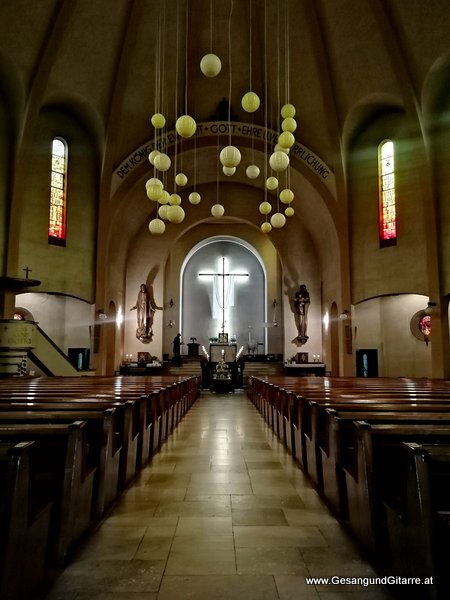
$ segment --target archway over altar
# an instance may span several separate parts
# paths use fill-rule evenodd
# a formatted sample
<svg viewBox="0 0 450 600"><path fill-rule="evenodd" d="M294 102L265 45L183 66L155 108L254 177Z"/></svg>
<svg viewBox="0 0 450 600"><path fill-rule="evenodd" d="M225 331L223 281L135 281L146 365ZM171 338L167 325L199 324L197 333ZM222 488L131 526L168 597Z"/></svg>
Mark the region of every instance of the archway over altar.
<svg viewBox="0 0 450 600"><path fill-rule="evenodd" d="M181 308L180 321L183 340L188 343L193 336L199 344L208 348L210 341L219 338L219 334L225 334L229 342L237 343L238 349L242 346L245 354L264 354L267 350L266 275L264 265L256 250L243 240L229 236L217 236L205 240L193 248L186 258L180 273L180 288Z"/></svg>

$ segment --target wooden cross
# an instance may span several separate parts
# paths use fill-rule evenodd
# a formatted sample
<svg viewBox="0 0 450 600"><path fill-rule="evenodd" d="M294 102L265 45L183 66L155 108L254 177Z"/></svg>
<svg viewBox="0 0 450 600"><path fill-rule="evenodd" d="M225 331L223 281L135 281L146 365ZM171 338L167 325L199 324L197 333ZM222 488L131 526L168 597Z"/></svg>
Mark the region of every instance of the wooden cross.
<svg viewBox="0 0 450 600"><path fill-rule="evenodd" d="M243 276L247 277L250 275L247 273L225 273L225 257L222 257L222 273L199 273L198 276L216 276L221 277L222 285L222 323L221 328L223 334L225 331L225 277Z"/></svg>
<svg viewBox="0 0 450 600"><path fill-rule="evenodd" d="M27 266L28 267L21 269L26 272L26 279L28 279L29 272L32 272L32 269L31 269Z"/></svg>

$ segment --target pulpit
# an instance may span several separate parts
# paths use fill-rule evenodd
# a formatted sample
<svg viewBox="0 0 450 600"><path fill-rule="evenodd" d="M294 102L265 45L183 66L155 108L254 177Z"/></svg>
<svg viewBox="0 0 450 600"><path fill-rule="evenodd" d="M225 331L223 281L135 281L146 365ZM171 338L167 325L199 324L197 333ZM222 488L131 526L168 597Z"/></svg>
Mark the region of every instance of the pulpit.
<svg viewBox="0 0 450 600"><path fill-rule="evenodd" d="M200 344L198 343L192 342L187 344L188 350L188 356L190 357L194 357L199 356L199 348Z"/></svg>

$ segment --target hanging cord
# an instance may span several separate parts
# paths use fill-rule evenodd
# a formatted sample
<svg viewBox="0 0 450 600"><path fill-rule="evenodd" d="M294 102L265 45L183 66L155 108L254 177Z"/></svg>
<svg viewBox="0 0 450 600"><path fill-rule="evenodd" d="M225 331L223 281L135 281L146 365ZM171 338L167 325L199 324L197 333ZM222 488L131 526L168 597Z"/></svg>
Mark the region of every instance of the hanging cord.
<svg viewBox="0 0 450 600"><path fill-rule="evenodd" d="M213 32L212 34L213 26L213 9L212 0L210 0L210 53L212 54L213 45L212 47L213 39Z"/></svg>
<svg viewBox="0 0 450 600"><path fill-rule="evenodd" d="M231 0L230 3L229 26L228 31L228 36L229 58L229 94L228 117L229 139L229 144L231 147L231 125L230 127L231 119L231 102L232 80L232 63L231 40L231 24L233 8L233 0Z"/></svg>
<svg viewBox="0 0 450 600"><path fill-rule="evenodd" d="M264 151L264 200L267 201L267 187L265 184L267 177L268 169L267 165L268 161L267 156L267 136L268 114L268 98L267 63L267 0L265 0L264 3L264 71L265 75L264 79L265 99L265 128ZM268 221L268 217L266 214L266 222Z"/></svg>

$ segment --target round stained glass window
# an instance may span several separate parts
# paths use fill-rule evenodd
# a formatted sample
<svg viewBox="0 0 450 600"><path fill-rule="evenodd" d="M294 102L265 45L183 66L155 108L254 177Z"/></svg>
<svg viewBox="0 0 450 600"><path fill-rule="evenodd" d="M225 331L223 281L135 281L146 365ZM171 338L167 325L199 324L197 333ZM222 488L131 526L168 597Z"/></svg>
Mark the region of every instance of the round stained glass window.
<svg viewBox="0 0 450 600"><path fill-rule="evenodd" d="M424 315L419 321L418 325L420 331L425 337L429 337L431 333L431 316L429 315Z"/></svg>

